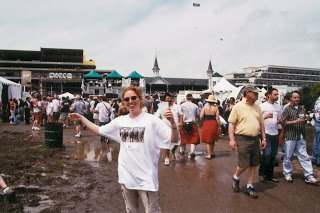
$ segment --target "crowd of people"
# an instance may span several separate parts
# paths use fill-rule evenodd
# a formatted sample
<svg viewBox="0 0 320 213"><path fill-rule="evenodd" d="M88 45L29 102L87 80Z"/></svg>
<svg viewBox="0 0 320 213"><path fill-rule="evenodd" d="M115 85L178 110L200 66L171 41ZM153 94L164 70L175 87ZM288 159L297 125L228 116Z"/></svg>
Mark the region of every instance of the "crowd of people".
<svg viewBox="0 0 320 213"><path fill-rule="evenodd" d="M284 179L288 182L293 182L291 160L293 155L296 155L304 171L305 182L309 184L317 184L318 180L313 175L312 162L320 168L320 99L316 101L313 115L308 114L300 103L300 91L291 92L285 105L281 106L277 103L279 94L277 89L269 88L265 95L265 101L261 105L256 104L259 90L253 85L244 86L242 100L229 99L224 101L221 105L214 95L210 95L205 99L194 103L192 94L186 95L186 99L181 104L177 104L174 99L174 95L167 92L161 96L155 95L143 95L137 87L131 86L123 90L122 98L110 100L102 96L98 97L83 98L78 95L73 101L67 97L60 100L57 95L41 98L37 92L25 100L10 100L9 106L10 112L10 123L17 126L20 120L28 124L32 121L32 130L39 131L41 126L48 122L61 122L66 128L74 121L76 137L81 137L81 130L86 128L101 136L101 142L107 142L111 139L120 143L119 164L119 180L128 212L137 210L137 198L141 198L147 212L160 212L157 195L158 187L158 178L157 173L160 150L163 150L165 165L170 165L170 160L187 157L191 160L196 160L196 146L201 142L206 143L206 154L204 158L209 160L215 157L214 150L215 144L221 135L229 135L229 146L233 149L237 150L238 158L237 166L232 178L232 186L235 193L240 191L240 176L243 172L248 171L247 183L243 192L253 198L258 197L253 184L256 168L259 167L259 181L263 183L269 180L278 184L279 180L273 175L279 148L284 152L283 167ZM314 122L315 132L312 158L307 154L305 125L310 121ZM191 145L187 154L187 145ZM151 174L145 172L150 169Z"/></svg>

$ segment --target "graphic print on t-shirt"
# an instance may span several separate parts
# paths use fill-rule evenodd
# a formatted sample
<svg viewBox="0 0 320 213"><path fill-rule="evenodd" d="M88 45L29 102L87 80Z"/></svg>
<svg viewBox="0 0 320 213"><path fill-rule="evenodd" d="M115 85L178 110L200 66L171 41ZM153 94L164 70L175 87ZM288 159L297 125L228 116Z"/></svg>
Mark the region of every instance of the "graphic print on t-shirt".
<svg viewBox="0 0 320 213"><path fill-rule="evenodd" d="M122 141L125 142L139 142L143 143L144 141L144 137L145 127L122 127L120 130L120 136Z"/></svg>

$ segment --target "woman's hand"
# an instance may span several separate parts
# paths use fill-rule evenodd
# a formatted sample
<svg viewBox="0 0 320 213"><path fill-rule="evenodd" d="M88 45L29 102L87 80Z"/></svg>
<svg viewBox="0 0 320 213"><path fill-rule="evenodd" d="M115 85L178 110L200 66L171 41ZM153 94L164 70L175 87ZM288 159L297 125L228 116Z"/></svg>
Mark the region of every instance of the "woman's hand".
<svg viewBox="0 0 320 213"><path fill-rule="evenodd" d="M83 116L77 113L69 113L68 115L69 119L73 121L77 120L81 120L82 117Z"/></svg>
<svg viewBox="0 0 320 213"><path fill-rule="evenodd" d="M174 120L172 112L170 108L168 108L164 114L164 117L168 120L169 120L171 124L174 124Z"/></svg>

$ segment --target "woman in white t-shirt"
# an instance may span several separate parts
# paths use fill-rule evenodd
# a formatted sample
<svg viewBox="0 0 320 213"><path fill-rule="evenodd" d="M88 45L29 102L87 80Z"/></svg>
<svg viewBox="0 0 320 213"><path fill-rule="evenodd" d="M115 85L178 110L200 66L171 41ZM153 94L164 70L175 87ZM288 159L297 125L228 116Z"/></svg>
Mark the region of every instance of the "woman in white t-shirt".
<svg viewBox="0 0 320 213"><path fill-rule="evenodd" d="M120 116L116 118L109 123L100 127L96 124L92 123L83 116L76 113L70 113L69 115L72 120L80 120L92 131L97 134L111 138L120 144L120 149L118 161L118 169L119 181L125 202L127 212L138 212L138 200L140 196L146 212L161 212L158 201L158 189L159 185L158 176L158 163L161 149L169 149L172 143L177 143L179 137L177 128L170 108L164 114L165 118L169 120L171 126L163 125L163 122L158 117L148 113L142 112L143 100L141 90L134 86L131 86L124 89L122 96L123 102L125 106L129 111L129 115Z"/></svg>

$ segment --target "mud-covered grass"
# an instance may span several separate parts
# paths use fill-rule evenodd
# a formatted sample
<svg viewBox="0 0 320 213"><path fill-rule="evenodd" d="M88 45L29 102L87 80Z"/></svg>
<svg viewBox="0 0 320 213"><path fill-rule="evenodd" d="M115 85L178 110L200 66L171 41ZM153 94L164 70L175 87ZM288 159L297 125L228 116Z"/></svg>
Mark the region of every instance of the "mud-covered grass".
<svg viewBox="0 0 320 213"><path fill-rule="evenodd" d="M5 131L0 133L0 145L1 149L0 156L0 172L8 185L13 187L16 192L16 201L8 203L4 199L0 200L0 212L20 212L24 211L51 212L75 212L76 208L80 212L86 212L93 203L92 199L96 198L97 201L115 209L118 205L122 206L120 189L117 183L117 167L116 163L108 164L107 168L102 165L98 168L93 168L85 162L72 158L72 150L62 149L49 149L44 146L43 138L27 133ZM105 200L107 184L112 184L110 192L110 185L108 190L110 193ZM107 199L112 196L114 199ZM86 202L91 203L86 206ZM96 207L91 209L97 209Z"/></svg>

